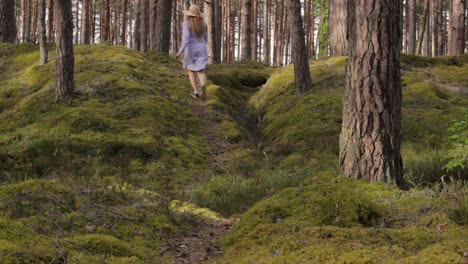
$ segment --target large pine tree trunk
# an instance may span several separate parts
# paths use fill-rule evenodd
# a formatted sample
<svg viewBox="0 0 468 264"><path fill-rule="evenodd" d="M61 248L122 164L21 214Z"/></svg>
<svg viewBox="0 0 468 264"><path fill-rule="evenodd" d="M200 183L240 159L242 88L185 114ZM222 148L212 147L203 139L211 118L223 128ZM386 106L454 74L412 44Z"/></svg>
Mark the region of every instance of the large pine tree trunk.
<svg viewBox="0 0 468 264"><path fill-rule="evenodd" d="M57 0L55 4L56 24L57 37L56 40L56 101L69 99L73 96L74 90L74 65L73 42L73 31L72 8L71 0Z"/></svg>
<svg viewBox="0 0 468 264"><path fill-rule="evenodd" d="M120 41L121 45L126 46L127 44L127 33L128 9L128 0L123 0L123 6L122 11L123 9L122 18L122 29L120 37Z"/></svg>
<svg viewBox="0 0 468 264"><path fill-rule="evenodd" d="M422 52L423 56L431 56L431 12L431 8L432 4L431 1L428 1L427 12L427 16L425 22L426 23L425 28L423 43L423 50Z"/></svg>
<svg viewBox="0 0 468 264"><path fill-rule="evenodd" d="M310 89L312 85L309 66L307 56L307 50L305 44L305 35L303 25L303 21L301 11L301 7L300 0L288 0L289 4L290 30L291 34L292 46L292 61L294 65L295 80L296 90L296 95L300 95L304 93Z"/></svg>
<svg viewBox="0 0 468 264"><path fill-rule="evenodd" d="M17 33L15 13L15 0L2 0L0 3L0 42L14 43L16 40L16 33Z"/></svg>
<svg viewBox="0 0 468 264"><path fill-rule="evenodd" d="M393 182L402 183L402 161L400 153L400 147L402 92L400 73L400 46L401 40L400 21L400 1L390 0L363 0L356 4L351 0L348 4L348 23L347 32L349 48L349 58L348 62L344 101L342 131L340 137L340 155L339 159L340 171L342 175L372 182Z"/></svg>
<svg viewBox="0 0 468 264"><path fill-rule="evenodd" d="M306 37L307 35L307 52L308 58L313 59L315 54L315 49L314 32L315 26L314 15L312 5L313 7L313 0L306 0L308 4L306 8L307 30Z"/></svg>
<svg viewBox="0 0 468 264"><path fill-rule="evenodd" d="M82 18L81 23L82 21L81 32L81 44L91 44L91 31L90 33L91 27L92 14L91 11L91 0L82 0Z"/></svg>
<svg viewBox="0 0 468 264"><path fill-rule="evenodd" d="M215 28L214 35L215 33L213 49L214 49L213 59L214 63L221 63L222 57L221 59L222 40L223 28L221 12L222 14L221 7L222 9L221 0L212 0L213 4L214 12L214 30Z"/></svg>
<svg viewBox="0 0 468 264"><path fill-rule="evenodd" d="M141 6L142 0L136 0L135 15L135 22L133 36L133 49L138 50L140 50L141 42L141 38L140 40L141 34L140 34L141 14Z"/></svg>
<svg viewBox="0 0 468 264"><path fill-rule="evenodd" d="M155 45L154 50L160 52L169 53L170 48L171 30L171 12L168 12L168 10L172 10L172 0L159 0L157 8L158 12L156 19L156 31L154 43Z"/></svg>
<svg viewBox="0 0 468 264"><path fill-rule="evenodd" d="M408 0L409 2L409 9L408 18L409 22L408 33L408 53L411 54L415 54L416 50L416 4L416 0Z"/></svg>
<svg viewBox="0 0 468 264"><path fill-rule="evenodd" d="M347 13L346 15L347 7L347 2L350 0L329 0L329 34L330 56L346 56L347 54L346 26L346 21Z"/></svg>
<svg viewBox="0 0 468 264"><path fill-rule="evenodd" d="M241 56L240 60L243 61L250 60L252 55L252 4L252 0L242 0L242 18L241 22L242 28L242 41L241 48L242 46Z"/></svg>
<svg viewBox="0 0 468 264"><path fill-rule="evenodd" d="M33 0L32 3L32 30L31 39L31 43L37 43L38 24L38 0Z"/></svg>
<svg viewBox="0 0 468 264"><path fill-rule="evenodd" d="M465 50L465 14L466 0L451 0L450 11L449 33L448 50L448 56L458 55L462 55Z"/></svg>
<svg viewBox="0 0 468 264"><path fill-rule="evenodd" d="M443 12L444 12L443 1L444 0L435 0L437 4L436 5L436 11L435 29L434 33L436 36L437 41L436 52L436 56L443 56L444 54L444 34L445 34L444 30L444 26L445 22Z"/></svg>
<svg viewBox="0 0 468 264"><path fill-rule="evenodd" d="M46 0L39 0L39 4L38 8L39 14L39 35L40 57L40 65L44 65L47 64L48 60L48 52L46 44L47 43L46 26Z"/></svg>

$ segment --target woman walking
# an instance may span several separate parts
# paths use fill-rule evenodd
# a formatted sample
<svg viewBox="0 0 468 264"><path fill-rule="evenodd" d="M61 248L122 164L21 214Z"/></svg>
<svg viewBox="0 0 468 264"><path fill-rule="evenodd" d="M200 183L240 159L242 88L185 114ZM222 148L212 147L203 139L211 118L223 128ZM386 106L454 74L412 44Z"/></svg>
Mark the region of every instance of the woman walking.
<svg viewBox="0 0 468 264"><path fill-rule="evenodd" d="M196 5L192 4L188 10L184 11L186 18L183 24L182 44L180 49L176 56L179 57L182 53L184 54L183 63L184 68L188 69L190 82L193 88L192 96L196 98L201 97L206 97L205 91L206 81L206 69L208 62L207 45L207 26L203 19L203 15L200 11L200 8ZM196 80L198 75L199 82Z"/></svg>

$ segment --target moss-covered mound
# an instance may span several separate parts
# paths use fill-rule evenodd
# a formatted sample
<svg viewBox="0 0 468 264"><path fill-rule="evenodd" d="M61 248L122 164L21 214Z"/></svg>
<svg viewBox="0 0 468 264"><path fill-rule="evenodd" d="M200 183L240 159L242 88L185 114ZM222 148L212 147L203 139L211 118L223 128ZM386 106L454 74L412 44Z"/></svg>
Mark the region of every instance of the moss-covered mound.
<svg viewBox="0 0 468 264"><path fill-rule="evenodd" d="M466 211L468 202L460 182L453 182L446 185L445 191L441 193L431 190L404 192L390 186L366 183L348 178L338 178L327 175L320 175L308 178L306 187L289 188L257 204L244 215L237 226L225 240L227 250L223 257L214 262L219 263L295 263L460 263L466 250L468 227L459 222L460 218L452 217L455 211Z"/></svg>
<svg viewBox="0 0 468 264"><path fill-rule="evenodd" d="M316 61L311 64L313 87L311 91L300 97L294 95L293 68L290 66L274 74L265 86L253 96L250 102L261 115L261 136L265 143L264 151L277 159L280 167L289 168L308 166L321 170L335 170L338 151L338 140L341 127L342 109L342 99L345 76L346 57ZM468 55L462 57L424 58L412 56L402 56L403 107L403 139L402 154L404 159L405 177L416 184L435 181L448 172L442 169L447 162L445 155L452 146L447 129L456 121L465 119L463 113L468 103L466 92L468 85ZM451 171L454 176L467 175L467 170Z"/></svg>

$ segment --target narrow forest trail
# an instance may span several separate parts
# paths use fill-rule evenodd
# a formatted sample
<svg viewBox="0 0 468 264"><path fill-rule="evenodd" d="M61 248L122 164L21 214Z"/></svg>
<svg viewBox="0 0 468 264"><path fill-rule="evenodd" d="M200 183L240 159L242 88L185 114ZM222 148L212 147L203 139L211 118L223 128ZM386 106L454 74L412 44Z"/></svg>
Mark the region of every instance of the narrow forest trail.
<svg viewBox="0 0 468 264"><path fill-rule="evenodd" d="M249 113L247 103L250 97L254 94L256 90L252 91L242 104L238 105L240 115L236 117L237 123L251 133L250 141L243 144L235 143L231 143L223 132L220 126L220 120L228 119L231 117L226 113L222 113L208 106L206 102L194 99L193 103L188 104L192 111L202 122L204 136L203 137L210 146L211 164L211 170L214 175L229 175L230 173L225 165L232 159L232 152L237 149L255 145L257 140L252 129L247 122ZM187 233L176 239L174 244L177 264L192 263L206 263L223 253L221 243L221 239L225 238L239 220L235 218L221 218L213 219L195 220L197 229Z"/></svg>

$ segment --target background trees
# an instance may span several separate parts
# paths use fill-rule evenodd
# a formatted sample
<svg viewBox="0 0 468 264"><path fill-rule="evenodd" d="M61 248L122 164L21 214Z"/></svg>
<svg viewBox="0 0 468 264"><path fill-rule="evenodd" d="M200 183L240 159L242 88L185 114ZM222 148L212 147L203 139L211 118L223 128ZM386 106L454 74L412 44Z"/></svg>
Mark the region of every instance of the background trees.
<svg viewBox="0 0 468 264"><path fill-rule="evenodd" d="M196 0L189 1L185 0L170 1L166 0L71 0L74 28L74 43L87 44L103 41L115 45L122 45L145 52L152 50L161 51L172 54L180 43L181 28L183 17L181 11L190 3L198 4L206 14L205 18L209 25L210 53L210 62L223 63L230 63L243 60L256 60L275 66L283 66L292 62L293 45L290 27L292 19L288 14L286 0L212 0L208 1ZM427 56L458 55L466 52L466 0L402 0L401 17L402 36L401 41L402 52ZM318 57L346 55L346 0L300 0L302 21L304 29L307 55L310 60ZM0 5L0 9L9 19L0 18L0 26L8 28L8 40L3 36L0 40L4 42L14 42L39 43L39 0L4 0ZM47 0L46 21L47 42L52 43L56 35L54 24L54 5L57 0ZM12 11L15 6L19 7L16 13Z"/></svg>
<svg viewBox="0 0 468 264"><path fill-rule="evenodd" d="M0 3L0 42L6 42L11 43L15 42L16 38L16 33L17 33L15 21L15 0L2 0Z"/></svg>

